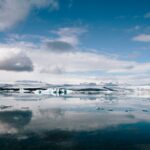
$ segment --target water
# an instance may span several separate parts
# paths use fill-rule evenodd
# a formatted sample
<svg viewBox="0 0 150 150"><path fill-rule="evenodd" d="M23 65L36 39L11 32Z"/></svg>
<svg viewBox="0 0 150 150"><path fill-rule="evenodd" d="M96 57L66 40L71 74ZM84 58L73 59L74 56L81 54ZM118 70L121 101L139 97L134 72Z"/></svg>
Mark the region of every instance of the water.
<svg viewBox="0 0 150 150"><path fill-rule="evenodd" d="M51 96L37 96L30 94L18 95L0 95L0 150L39 150L43 149L50 150L95 150L150 150L150 98L146 97L146 98L132 96L108 95L83 95L59 97Z"/></svg>

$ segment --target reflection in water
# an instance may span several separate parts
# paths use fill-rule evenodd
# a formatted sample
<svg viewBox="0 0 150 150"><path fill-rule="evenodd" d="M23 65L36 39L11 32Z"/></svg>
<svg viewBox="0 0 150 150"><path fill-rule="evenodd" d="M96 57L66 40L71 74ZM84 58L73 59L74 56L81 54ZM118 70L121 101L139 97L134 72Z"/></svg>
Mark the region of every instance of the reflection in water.
<svg viewBox="0 0 150 150"><path fill-rule="evenodd" d="M104 149L109 150L110 148L119 150L122 149L133 149L137 150L144 149L149 149L150 139L150 100L147 98L138 98L114 96L110 95L102 96L95 95L90 96L62 97L34 97L30 95L30 100L28 95L25 100L25 96L19 99L19 98L14 96L0 97L0 146L2 150L10 149L17 150L30 149L28 150L39 149L86 149L90 150L93 149Z"/></svg>
<svg viewBox="0 0 150 150"><path fill-rule="evenodd" d="M0 112L0 133L6 134L7 133L11 134L16 133L19 131L17 130L22 130L24 126L28 124L30 121L32 117L32 112L30 111L2 111L4 112Z"/></svg>
<svg viewBox="0 0 150 150"><path fill-rule="evenodd" d="M0 112L0 121L4 123L10 124L12 126L17 128L21 128L23 127L30 122L32 116L32 112L30 111L7 111L5 112Z"/></svg>

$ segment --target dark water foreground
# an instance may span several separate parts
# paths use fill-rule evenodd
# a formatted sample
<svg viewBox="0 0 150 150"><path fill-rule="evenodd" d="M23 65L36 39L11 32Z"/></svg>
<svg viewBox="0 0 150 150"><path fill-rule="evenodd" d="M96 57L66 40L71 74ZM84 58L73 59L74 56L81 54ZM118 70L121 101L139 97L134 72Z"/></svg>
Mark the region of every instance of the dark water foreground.
<svg viewBox="0 0 150 150"><path fill-rule="evenodd" d="M150 150L150 98L130 97L106 95L100 96L89 96L83 97L79 96L75 97L37 97L29 95L27 96L0 96L0 150L39 150L43 149L48 150L96 150Z"/></svg>

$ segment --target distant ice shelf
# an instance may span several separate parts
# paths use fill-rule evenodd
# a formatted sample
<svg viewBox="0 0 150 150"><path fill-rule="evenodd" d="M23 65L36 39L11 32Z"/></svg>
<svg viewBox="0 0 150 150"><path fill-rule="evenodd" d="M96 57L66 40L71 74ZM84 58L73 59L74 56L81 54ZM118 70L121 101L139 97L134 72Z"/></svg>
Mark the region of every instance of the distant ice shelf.
<svg viewBox="0 0 150 150"><path fill-rule="evenodd" d="M146 97L150 98L150 86L134 86L116 85L94 85L51 85L41 86L19 85L4 85L0 87L0 94L16 94L21 95L26 94L43 95L57 96L74 95L79 95L77 94L84 95L106 95L124 95L131 96Z"/></svg>

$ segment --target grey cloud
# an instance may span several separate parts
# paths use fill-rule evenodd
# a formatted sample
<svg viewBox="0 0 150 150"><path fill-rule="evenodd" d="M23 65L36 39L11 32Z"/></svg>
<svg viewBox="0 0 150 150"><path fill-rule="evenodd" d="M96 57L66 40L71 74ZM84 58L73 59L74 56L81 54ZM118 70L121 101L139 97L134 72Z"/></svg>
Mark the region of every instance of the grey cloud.
<svg viewBox="0 0 150 150"><path fill-rule="evenodd" d="M50 42L46 42L46 49L50 51L60 53L65 52L69 52L73 51L74 48L70 43L62 41L48 41Z"/></svg>
<svg viewBox="0 0 150 150"><path fill-rule="evenodd" d="M79 36L83 34L83 33L87 31L86 28L72 28L67 27L65 28L60 28L56 31L53 30L52 33L56 35L57 37L53 39L45 39L45 42L43 39L43 47L41 48L44 48L49 51L51 52L62 53L68 52L72 52L77 49L77 45L78 46L80 42L79 41Z"/></svg>
<svg viewBox="0 0 150 150"><path fill-rule="evenodd" d="M34 68L33 67L32 61L31 61L29 57L28 57L24 54L22 53L18 53L20 54L16 54L11 57L5 58L4 60L0 60L0 70L11 71L21 72L25 71L29 72L33 71Z"/></svg>
<svg viewBox="0 0 150 150"><path fill-rule="evenodd" d="M49 68L45 68L41 70L40 69L40 73L53 74L58 74L59 75L65 73L65 69L63 67L55 66L56 67Z"/></svg>
<svg viewBox="0 0 150 150"><path fill-rule="evenodd" d="M136 68L134 66L130 65L124 68L125 69L130 70Z"/></svg>

